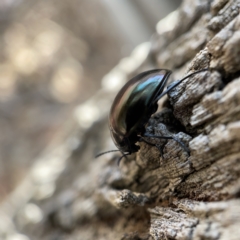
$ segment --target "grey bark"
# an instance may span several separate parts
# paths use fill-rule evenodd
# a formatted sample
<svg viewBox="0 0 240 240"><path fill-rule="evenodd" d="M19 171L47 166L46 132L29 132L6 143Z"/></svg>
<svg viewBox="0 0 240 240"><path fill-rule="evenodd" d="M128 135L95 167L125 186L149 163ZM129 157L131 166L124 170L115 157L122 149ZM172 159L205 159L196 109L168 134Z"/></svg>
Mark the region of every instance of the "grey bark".
<svg viewBox="0 0 240 240"><path fill-rule="evenodd" d="M239 14L240 2L232 0L198 1L186 0L175 14L159 23L156 33L150 45L150 50L145 58L140 58L146 49L146 45L142 46L121 63L106 76L103 82L107 86L86 103L78 108L75 114L78 120L73 125L66 141L57 148L44 154L38 161L25 181L2 206L2 214L6 220L1 223L1 234L5 236L19 231L31 239L199 239L240 239L240 202L239 198L240 188L240 106L240 19ZM114 148L108 134L106 115L116 91L109 88L112 77L124 80L143 70L156 67L174 70L173 79L179 79L188 73L205 68L214 69L208 72L202 72L187 80L159 101L159 111L150 119L146 130L150 133L174 136L184 142L190 149L190 157L175 140L163 141L154 139L155 143L163 145L163 158L157 148L140 142L140 151L121 161L120 168L116 164L119 154L108 154L94 161L94 153L103 149ZM89 110L93 111L95 118L85 121L81 114ZM171 24L172 29L165 29L166 25ZM72 142L78 143L74 149ZM175 18L175 23L168 21ZM54 194L50 193L55 188Z"/></svg>

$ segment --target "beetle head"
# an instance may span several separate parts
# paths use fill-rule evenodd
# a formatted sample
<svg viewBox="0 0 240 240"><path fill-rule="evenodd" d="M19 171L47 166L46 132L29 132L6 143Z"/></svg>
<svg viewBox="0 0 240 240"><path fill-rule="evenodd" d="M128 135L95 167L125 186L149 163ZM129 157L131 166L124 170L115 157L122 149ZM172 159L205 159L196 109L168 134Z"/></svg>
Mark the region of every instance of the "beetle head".
<svg viewBox="0 0 240 240"><path fill-rule="evenodd" d="M139 137L135 136L134 135L134 139L130 136L125 136L115 132L116 131L111 130L110 133L116 147L123 153L128 153L130 154L138 151L140 147L134 144L138 141Z"/></svg>

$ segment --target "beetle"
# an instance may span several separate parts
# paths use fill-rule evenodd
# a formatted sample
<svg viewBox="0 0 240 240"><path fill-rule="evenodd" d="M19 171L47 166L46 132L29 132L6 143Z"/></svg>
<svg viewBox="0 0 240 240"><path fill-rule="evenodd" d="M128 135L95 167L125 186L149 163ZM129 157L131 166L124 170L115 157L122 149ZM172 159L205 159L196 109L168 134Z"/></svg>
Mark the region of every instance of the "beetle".
<svg viewBox="0 0 240 240"><path fill-rule="evenodd" d="M153 138L172 139L178 142L189 155L189 149L178 139L172 136L161 136L146 134L145 130L145 126L150 118L157 110L158 106L157 102L166 94L183 82L186 79L198 73L205 71L209 71L209 69L203 69L192 73L171 85L163 92L164 88L172 72L166 69L154 69L143 72L134 77L126 83L118 93L113 101L109 115L109 127L111 136L114 143L118 150L113 150L101 153L96 156L97 157L110 152L120 151L123 155L118 159L118 164L122 158L133 153L137 152L141 147L135 144L140 141L143 141L151 145L155 145L144 139L144 137Z"/></svg>

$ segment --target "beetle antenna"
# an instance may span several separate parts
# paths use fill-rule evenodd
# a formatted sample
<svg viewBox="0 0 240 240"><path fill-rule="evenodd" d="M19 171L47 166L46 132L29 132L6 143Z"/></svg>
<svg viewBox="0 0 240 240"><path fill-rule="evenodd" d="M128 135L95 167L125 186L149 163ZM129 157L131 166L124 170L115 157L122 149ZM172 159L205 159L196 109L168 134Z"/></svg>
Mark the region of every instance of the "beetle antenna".
<svg viewBox="0 0 240 240"><path fill-rule="evenodd" d="M119 167L121 160L125 157L127 160L127 157L125 156L129 155L130 155L130 153L126 153L124 154L120 157L119 158L117 163Z"/></svg>
<svg viewBox="0 0 240 240"><path fill-rule="evenodd" d="M109 151L103 152L96 155L95 158L97 158L103 155L111 152L116 152L121 150L111 150Z"/></svg>
<svg viewBox="0 0 240 240"><path fill-rule="evenodd" d="M207 68L205 69L203 69L192 73L183 78L184 79L179 80L179 81L168 88L161 94L160 95L157 100L161 99L163 96L176 87L186 79L198 73L206 71L210 71L212 69Z"/></svg>

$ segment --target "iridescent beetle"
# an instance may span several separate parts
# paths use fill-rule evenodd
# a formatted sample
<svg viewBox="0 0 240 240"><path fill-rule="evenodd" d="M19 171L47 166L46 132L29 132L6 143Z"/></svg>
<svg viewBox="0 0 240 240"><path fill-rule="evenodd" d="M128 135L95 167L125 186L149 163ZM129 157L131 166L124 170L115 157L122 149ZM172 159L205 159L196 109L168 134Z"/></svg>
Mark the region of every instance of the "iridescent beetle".
<svg viewBox="0 0 240 240"><path fill-rule="evenodd" d="M172 136L161 136L146 134L145 131L145 126L152 114L156 112L158 107L157 103L163 96L176 87L186 79L198 73L205 71L209 71L209 69L203 69L190 74L179 81L173 84L163 92L165 86L172 71L165 69L155 69L148 71L139 74L127 82L118 93L115 98L112 105L109 116L109 127L112 139L118 149L105 152L99 154L95 157L98 157L106 153L118 151L122 152L122 157L120 157L118 163L125 156L136 152L141 148L136 143L140 141L143 141L149 144L154 145L143 139L144 137L153 138L172 139L178 142L189 155L189 149L178 139Z"/></svg>

